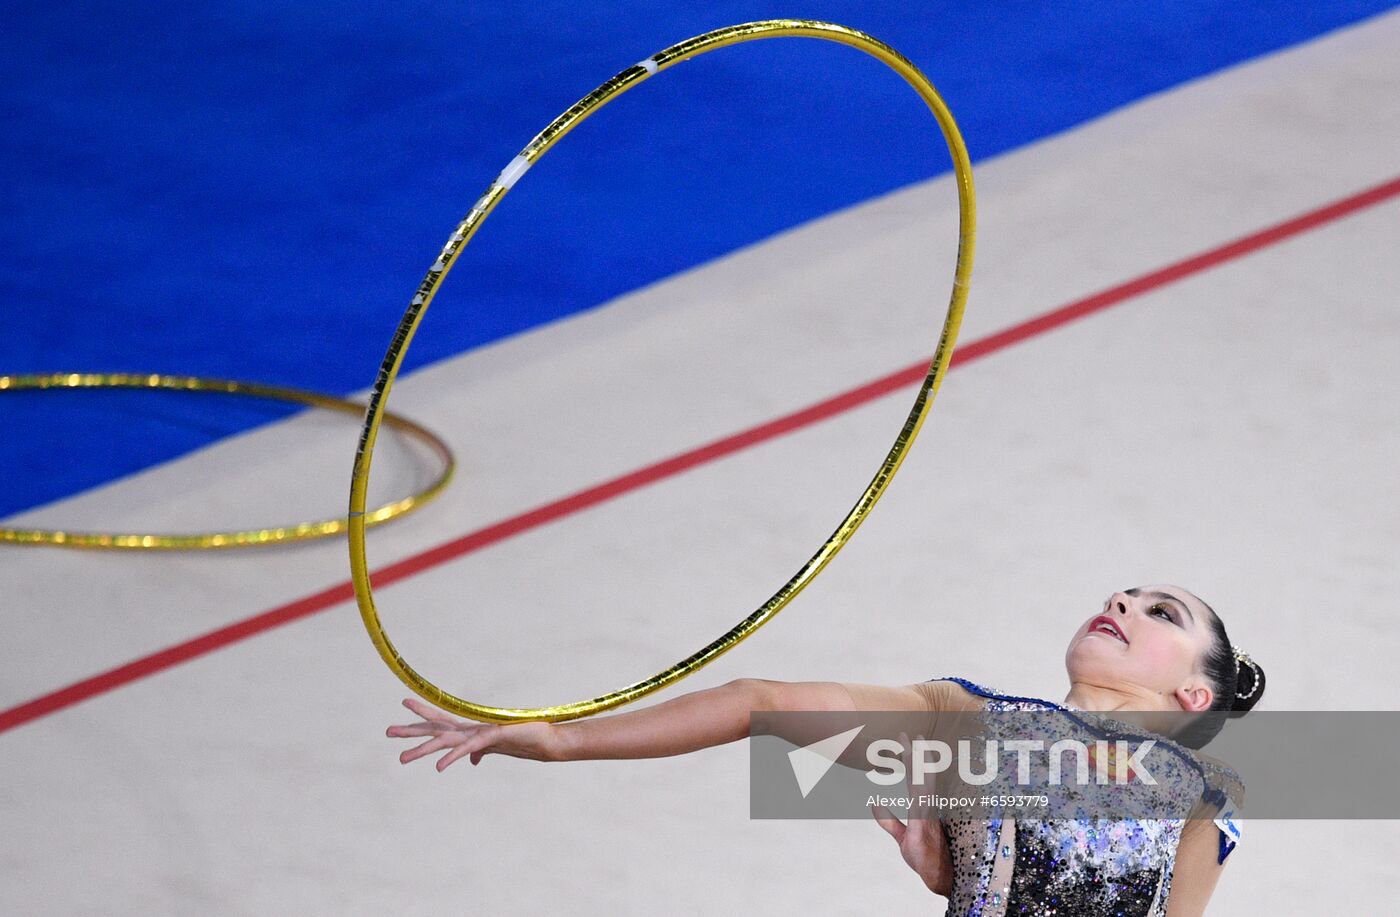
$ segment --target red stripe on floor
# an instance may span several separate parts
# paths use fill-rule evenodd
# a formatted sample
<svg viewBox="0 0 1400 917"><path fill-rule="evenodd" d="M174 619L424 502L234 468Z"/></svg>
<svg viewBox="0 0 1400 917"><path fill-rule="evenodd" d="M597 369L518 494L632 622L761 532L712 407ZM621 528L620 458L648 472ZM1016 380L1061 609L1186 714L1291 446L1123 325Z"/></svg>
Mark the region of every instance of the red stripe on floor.
<svg viewBox="0 0 1400 917"><path fill-rule="evenodd" d="M921 380L928 369L926 360L792 413L615 478L416 554L374 572L375 587L386 586L471 552L709 462L839 414ZM953 368L1287 239L1400 195L1400 176L1386 182L1048 312L957 348L952 361ZM166 648L0 712L0 733L165 669L352 599L354 590L348 580L317 593Z"/></svg>

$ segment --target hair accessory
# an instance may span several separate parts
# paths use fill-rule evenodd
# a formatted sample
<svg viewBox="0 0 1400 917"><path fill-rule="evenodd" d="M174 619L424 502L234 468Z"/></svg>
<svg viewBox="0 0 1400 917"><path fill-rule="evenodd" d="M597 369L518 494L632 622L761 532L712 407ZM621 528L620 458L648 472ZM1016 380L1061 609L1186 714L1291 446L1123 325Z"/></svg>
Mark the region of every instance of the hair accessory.
<svg viewBox="0 0 1400 917"><path fill-rule="evenodd" d="M1237 686L1236 700L1247 700L1255 694L1260 684L1259 671L1257 666L1250 656L1237 646L1232 644L1232 648L1238 668L1249 667L1252 678L1248 692L1241 693Z"/></svg>

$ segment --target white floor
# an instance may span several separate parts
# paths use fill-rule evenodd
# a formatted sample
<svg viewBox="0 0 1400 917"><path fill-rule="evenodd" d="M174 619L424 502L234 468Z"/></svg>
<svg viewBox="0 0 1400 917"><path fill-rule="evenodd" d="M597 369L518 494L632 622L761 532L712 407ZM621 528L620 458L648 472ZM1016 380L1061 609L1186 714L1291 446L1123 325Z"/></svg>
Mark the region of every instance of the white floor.
<svg viewBox="0 0 1400 917"><path fill-rule="evenodd" d="M1392 607L1400 536L1399 407L1399 197L992 355L953 372L900 478L849 547L794 605L745 645L655 701L741 676L902 683L957 673L1015 692L1063 696L1062 645L1108 591L1144 581L1178 581L1205 596L1269 673L1267 708L1396 708ZM0 914L608 913L941 913L875 823L749 821L746 749L737 744L677 759L544 765L496 757L437 774L427 762L401 768L383 727L401 721L403 689L374 654L350 601L0 733ZM432 367L401 382L391 406L447 434L463 461L462 478L439 504L372 537L376 566L411 555L508 516L855 386L930 354L946 297L956 225L951 182L941 179L849 210L634 293L603 308ZM767 597L813 551L858 495L908 409L909 390L431 569L380 592L380 608L405 657L451 690L489 703L531 705L578 699L648 675L718 635ZM1175 90L979 167L980 245L964 342L1400 175L1400 13ZM346 549L336 543L228 556L122 556L38 550L0 552L6 635L0 710L346 580ZM335 514L344 504L354 425L312 416L241 437L162 468L15 519L13 523L175 528ZM1372 912L1400 873L1400 827L1392 823L1254 821L1224 876L1212 913ZM377 464L376 489L399 492L424 472L391 448ZM456 276L435 309L461 307Z"/></svg>

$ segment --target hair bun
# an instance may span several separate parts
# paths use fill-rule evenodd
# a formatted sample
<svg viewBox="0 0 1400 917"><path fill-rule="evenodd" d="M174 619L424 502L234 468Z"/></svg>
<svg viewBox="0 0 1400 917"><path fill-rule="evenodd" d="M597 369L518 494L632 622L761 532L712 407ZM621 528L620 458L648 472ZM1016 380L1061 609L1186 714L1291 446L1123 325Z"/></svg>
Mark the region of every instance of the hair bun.
<svg viewBox="0 0 1400 917"><path fill-rule="evenodd" d="M1263 693L1266 681L1263 669L1252 658L1237 647L1232 647L1237 665L1236 690L1231 708L1232 712L1244 713L1253 708Z"/></svg>

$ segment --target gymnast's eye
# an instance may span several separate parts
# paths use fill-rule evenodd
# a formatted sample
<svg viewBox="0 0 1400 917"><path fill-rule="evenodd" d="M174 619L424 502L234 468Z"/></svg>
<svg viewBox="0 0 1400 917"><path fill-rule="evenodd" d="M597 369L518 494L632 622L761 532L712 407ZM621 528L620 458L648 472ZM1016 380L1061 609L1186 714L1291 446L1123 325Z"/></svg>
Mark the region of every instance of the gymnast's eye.
<svg viewBox="0 0 1400 917"><path fill-rule="evenodd" d="M1168 605L1160 604L1150 607L1148 615L1155 615L1159 614L1169 621L1175 621L1175 617Z"/></svg>

